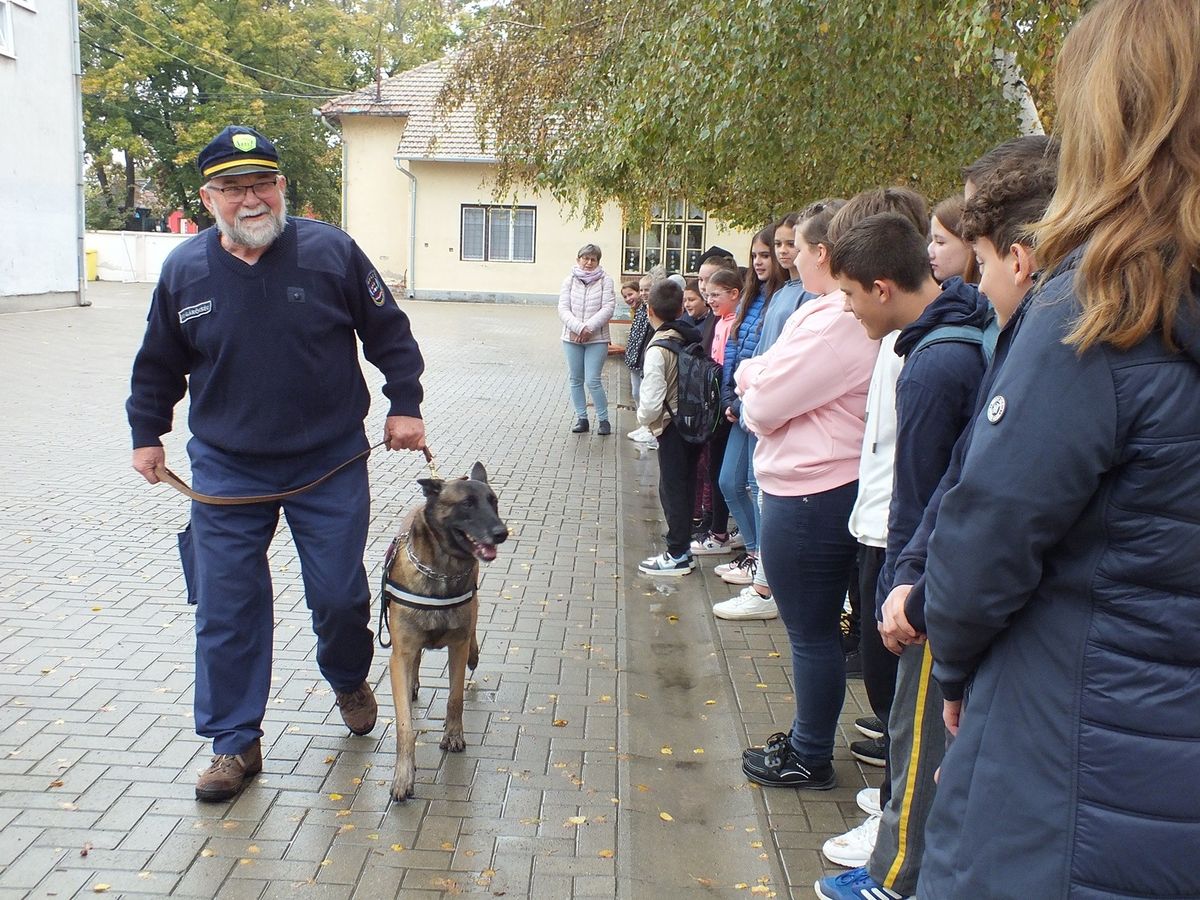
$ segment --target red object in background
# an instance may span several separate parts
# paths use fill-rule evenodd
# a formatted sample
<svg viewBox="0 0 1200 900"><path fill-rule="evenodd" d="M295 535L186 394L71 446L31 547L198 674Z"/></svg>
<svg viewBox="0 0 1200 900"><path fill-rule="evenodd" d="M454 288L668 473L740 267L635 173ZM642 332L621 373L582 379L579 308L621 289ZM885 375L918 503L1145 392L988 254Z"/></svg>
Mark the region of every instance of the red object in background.
<svg viewBox="0 0 1200 900"><path fill-rule="evenodd" d="M184 212L180 209L176 209L169 214L167 219L168 229L172 233L193 234L199 233L196 224L192 220L184 218Z"/></svg>

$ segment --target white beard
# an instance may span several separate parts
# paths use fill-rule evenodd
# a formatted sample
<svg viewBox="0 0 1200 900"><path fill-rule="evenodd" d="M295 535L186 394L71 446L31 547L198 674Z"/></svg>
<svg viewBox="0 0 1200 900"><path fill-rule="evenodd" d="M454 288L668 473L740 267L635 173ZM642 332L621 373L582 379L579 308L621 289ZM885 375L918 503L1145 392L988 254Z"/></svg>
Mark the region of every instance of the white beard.
<svg viewBox="0 0 1200 900"><path fill-rule="evenodd" d="M286 197L280 192L278 211L273 216L268 206L260 201L260 206L252 209L240 208L232 221L228 220L219 212L214 210L214 215L219 232L232 244L250 249L260 249L271 245L283 232L286 226ZM266 211L267 215L249 221L247 217Z"/></svg>

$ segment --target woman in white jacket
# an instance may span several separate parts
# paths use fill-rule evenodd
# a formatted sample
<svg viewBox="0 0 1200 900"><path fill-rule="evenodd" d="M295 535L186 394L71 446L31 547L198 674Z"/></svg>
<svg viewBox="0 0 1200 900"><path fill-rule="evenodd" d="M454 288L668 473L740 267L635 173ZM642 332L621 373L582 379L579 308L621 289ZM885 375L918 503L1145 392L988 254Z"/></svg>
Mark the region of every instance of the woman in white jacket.
<svg viewBox="0 0 1200 900"><path fill-rule="evenodd" d="M563 327L561 336L567 361L571 396L576 418L571 432L582 433L589 430L584 386L590 394L598 420L598 435L611 434L606 394L600 378L609 343L609 322L615 311L616 297L613 279L600 267L601 251L597 245L588 243L579 250L577 263L563 283L560 293L558 311Z"/></svg>

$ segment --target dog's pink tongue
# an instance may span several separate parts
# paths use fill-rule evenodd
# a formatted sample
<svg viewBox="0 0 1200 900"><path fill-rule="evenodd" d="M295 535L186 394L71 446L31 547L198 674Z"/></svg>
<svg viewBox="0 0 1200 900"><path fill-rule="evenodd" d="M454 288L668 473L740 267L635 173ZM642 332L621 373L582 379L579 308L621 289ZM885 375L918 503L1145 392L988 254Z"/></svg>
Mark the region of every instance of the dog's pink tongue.
<svg viewBox="0 0 1200 900"><path fill-rule="evenodd" d="M497 549L495 545L479 543L475 543L475 555L480 559L484 561L491 561L495 559L497 555Z"/></svg>

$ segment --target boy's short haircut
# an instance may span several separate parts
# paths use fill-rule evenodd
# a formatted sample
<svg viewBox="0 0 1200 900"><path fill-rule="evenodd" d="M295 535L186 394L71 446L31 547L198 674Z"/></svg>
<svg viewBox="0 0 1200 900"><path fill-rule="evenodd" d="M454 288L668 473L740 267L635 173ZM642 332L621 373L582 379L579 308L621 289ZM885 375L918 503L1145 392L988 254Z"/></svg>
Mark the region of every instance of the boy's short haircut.
<svg viewBox="0 0 1200 900"><path fill-rule="evenodd" d="M905 187L892 186L865 190L851 198L832 220L828 230L829 241L835 243L854 225L868 217L887 212L893 212L906 216L919 235L926 236L929 228L930 216L927 202L920 194Z"/></svg>
<svg viewBox="0 0 1200 900"><path fill-rule="evenodd" d="M690 291L697 294L700 294L699 281L698 277L692 276L688 276L685 281L684 291Z"/></svg>
<svg viewBox="0 0 1200 900"><path fill-rule="evenodd" d="M655 316L663 322L675 321L683 315L683 290L676 282L669 280L664 280L657 283L652 287L648 303L650 310L654 312Z"/></svg>
<svg viewBox="0 0 1200 900"><path fill-rule="evenodd" d="M877 280L889 280L905 292L915 293L928 281L932 279L925 239L913 226L907 216L893 212L885 212L867 217L854 225L842 235L834 245L830 257L830 271L836 277L848 277L867 288Z"/></svg>
<svg viewBox="0 0 1200 900"><path fill-rule="evenodd" d="M1010 169L1021 168L1028 170L1035 167L1049 166L1054 169L1057 165L1058 141L1046 135L1022 135L1003 142L963 169L963 180L978 186L1002 168Z"/></svg>
<svg viewBox="0 0 1200 900"><path fill-rule="evenodd" d="M1009 256L1011 245L1020 244L1033 248L1029 228L1043 217L1056 188L1057 167L1039 159L1031 165L1027 159L1009 159L988 177L977 183L976 193L967 201L962 218L963 239L972 242L981 238L990 240L1001 258Z"/></svg>

